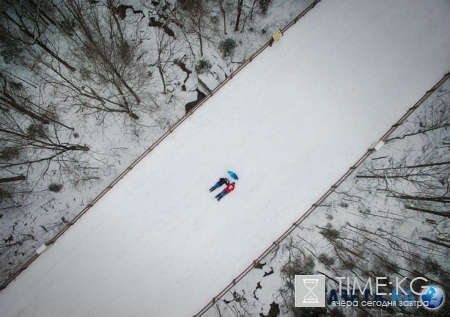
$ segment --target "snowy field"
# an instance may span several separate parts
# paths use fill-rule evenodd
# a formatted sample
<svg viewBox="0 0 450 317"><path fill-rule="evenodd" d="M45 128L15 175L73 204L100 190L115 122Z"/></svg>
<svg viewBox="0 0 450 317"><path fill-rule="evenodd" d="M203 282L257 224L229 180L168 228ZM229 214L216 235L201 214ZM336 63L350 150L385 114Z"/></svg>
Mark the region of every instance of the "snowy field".
<svg viewBox="0 0 450 317"><path fill-rule="evenodd" d="M446 1L344 1L323 1L287 32L281 40L251 63L149 155L46 252L0 294L0 316L192 316L199 310L282 233L356 161L392 124L450 69L450 3ZM208 189L229 169L239 174L236 190L218 203Z"/></svg>

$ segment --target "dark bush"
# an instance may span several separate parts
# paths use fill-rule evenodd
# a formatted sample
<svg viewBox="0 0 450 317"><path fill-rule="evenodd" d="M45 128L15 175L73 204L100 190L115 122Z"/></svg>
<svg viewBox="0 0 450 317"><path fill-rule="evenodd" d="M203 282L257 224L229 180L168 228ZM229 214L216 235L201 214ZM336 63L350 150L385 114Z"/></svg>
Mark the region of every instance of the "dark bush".
<svg viewBox="0 0 450 317"><path fill-rule="evenodd" d="M185 11L189 11L194 12L201 10L203 6L203 0L178 0L177 3L180 8Z"/></svg>
<svg viewBox="0 0 450 317"><path fill-rule="evenodd" d="M296 275L309 275L313 274L315 265L314 260L311 256L297 256L299 257L294 257L284 264L280 271L282 275L292 278Z"/></svg>
<svg viewBox="0 0 450 317"><path fill-rule="evenodd" d="M73 36L75 32L75 23L72 21L61 20L58 25L61 31L65 34L69 36Z"/></svg>
<svg viewBox="0 0 450 317"><path fill-rule="evenodd" d="M63 186L62 184L54 183L53 183L48 186L49 191L56 192L60 192Z"/></svg>
<svg viewBox="0 0 450 317"><path fill-rule="evenodd" d="M335 263L335 259L331 257L326 254L321 254L318 256L318 260L326 266L330 266L334 264Z"/></svg>
<svg viewBox="0 0 450 317"><path fill-rule="evenodd" d="M320 232L325 238L331 241L334 241L340 237L340 235L339 231L336 230L331 228L323 228Z"/></svg>
<svg viewBox="0 0 450 317"><path fill-rule="evenodd" d="M10 161L19 157L20 153L20 149L18 148L5 148L0 151L0 161L6 161L6 162Z"/></svg>
<svg viewBox="0 0 450 317"><path fill-rule="evenodd" d="M435 275L439 275L443 270L442 268L437 261L428 256L424 261L423 266L425 273L430 273Z"/></svg>
<svg viewBox="0 0 450 317"><path fill-rule="evenodd" d="M10 199L12 198L12 194L6 190L1 188L0 189L0 201L4 200L5 199Z"/></svg>
<svg viewBox="0 0 450 317"><path fill-rule="evenodd" d="M22 83L19 82L9 81L9 86L13 89L17 91L23 90L24 87Z"/></svg>
<svg viewBox="0 0 450 317"><path fill-rule="evenodd" d="M34 123L27 127L27 134L32 138L45 138L46 134L45 133L45 129L43 124L34 124Z"/></svg>
<svg viewBox="0 0 450 317"><path fill-rule="evenodd" d="M195 67L196 72L199 74L201 74L207 71L211 68L212 65L211 64L208 60L204 59L200 59L202 60L199 60Z"/></svg>
<svg viewBox="0 0 450 317"><path fill-rule="evenodd" d="M6 31L2 30L0 30L0 43L2 44L0 47L0 55L3 59L3 61L7 64L11 63L18 62L18 56L22 53L23 49L22 44L18 41L14 40Z"/></svg>
<svg viewBox="0 0 450 317"><path fill-rule="evenodd" d="M222 53L224 57L232 56L237 45L235 40L231 38L227 38L219 44L219 49Z"/></svg>
<svg viewBox="0 0 450 317"><path fill-rule="evenodd" d="M80 75L82 80L87 81L85 80L90 80L91 78L91 72L87 69L83 67L79 69Z"/></svg>
<svg viewBox="0 0 450 317"><path fill-rule="evenodd" d="M125 41L119 46L119 50L120 56L123 62L126 63L130 61L132 57L132 49L130 45L127 41Z"/></svg>
<svg viewBox="0 0 450 317"><path fill-rule="evenodd" d="M262 13L265 14L267 13L269 5L271 1L272 0L259 0L259 6L261 10Z"/></svg>

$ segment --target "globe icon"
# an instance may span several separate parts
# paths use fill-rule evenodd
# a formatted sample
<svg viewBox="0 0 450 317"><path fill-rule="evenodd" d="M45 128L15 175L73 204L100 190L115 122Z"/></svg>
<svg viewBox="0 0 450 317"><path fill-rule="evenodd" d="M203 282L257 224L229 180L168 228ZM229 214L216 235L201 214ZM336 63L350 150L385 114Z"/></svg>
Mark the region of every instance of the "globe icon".
<svg viewBox="0 0 450 317"><path fill-rule="evenodd" d="M430 309L435 309L439 308L442 304L444 300L444 294L442 290L439 287L435 286L427 286L423 291L421 295L421 300L424 304L424 306Z"/></svg>

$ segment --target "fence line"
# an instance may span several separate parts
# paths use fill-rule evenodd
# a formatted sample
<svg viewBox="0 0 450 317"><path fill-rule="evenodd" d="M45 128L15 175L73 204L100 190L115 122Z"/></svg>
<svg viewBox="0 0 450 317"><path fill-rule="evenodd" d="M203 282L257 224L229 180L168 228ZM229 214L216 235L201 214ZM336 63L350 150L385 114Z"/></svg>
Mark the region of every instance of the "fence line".
<svg viewBox="0 0 450 317"><path fill-rule="evenodd" d="M278 248L282 241L286 238L318 207L334 192L336 188L342 184L375 150L373 149L368 149L364 155L354 164L346 172L337 182L332 185L328 191L315 202L298 220L294 222L290 228L285 231L282 235L255 260L235 278L216 296L193 317L199 317L206 313L211 307L227 293L254 268L256 264L260 263L267 256ZM397 127L404 123L411 114L435 91L446 81L450 78L450 71L437 83L429 90L393 125L390 128L379 140L385 142L390 135L395 131Z"/></svg>
<svg viewBox="0 0 450 317"><path fill-rule="evenodd" d="M54 243L92 207L122 179L126 175L168 136L180 125L187 119L200 107L238 73L269 46L270 41L268 41L256 52L240 66L234 71L208 95L204 98L194 107L172 126L161 136L131 164L113 181L98 195L93 200L87 204L85 208L70 221L67 225L44 245L48 246ZM33 262L38 258L40 254L35 253L26 263L8 277L4 283L0 286L0 290L3 290L10 283ZM282 32L286 31L315 6L315 5L322 0L316 0L286 26L282 30Z"/></svg>

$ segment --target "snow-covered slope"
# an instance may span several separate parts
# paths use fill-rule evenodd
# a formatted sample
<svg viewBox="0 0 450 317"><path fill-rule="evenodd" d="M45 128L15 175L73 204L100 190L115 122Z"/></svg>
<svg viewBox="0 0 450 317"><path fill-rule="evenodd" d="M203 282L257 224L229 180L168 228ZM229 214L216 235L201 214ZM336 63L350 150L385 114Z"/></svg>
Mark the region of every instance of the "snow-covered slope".
<svg viewBox="0 0 450 317"><path fill-rule="evenodd" d="M450 4L447 0L425 1L370 1L344 0L322 2L287 32L280 42L264 52L231 81L149 155L46 252L0 294L0 316L192 316L268 246L352 165L376 139L450 69ZM208 190L220 176L225 176L228 168L239 174L236 190L218 203Z"/></svg>

